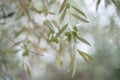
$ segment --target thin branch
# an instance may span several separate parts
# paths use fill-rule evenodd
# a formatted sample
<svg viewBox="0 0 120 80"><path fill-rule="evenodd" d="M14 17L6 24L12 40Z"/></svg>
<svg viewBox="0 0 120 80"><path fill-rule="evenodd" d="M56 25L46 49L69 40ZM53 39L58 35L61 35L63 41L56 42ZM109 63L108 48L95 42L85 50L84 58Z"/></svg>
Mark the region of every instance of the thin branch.
<svg viewBox="0 0 120 80"><path fill-rule="evenodd" d="M16 44L18 43L16 42L10 37L6 34L0 29L0 31L4 36L5 37L13 43ZM30 52L35 54L36 55L40 55L36 52L31 50L29 50ZM20 45L16 45L18 46L23 49L24 49L24 47ZM41 54L41 56L42 56L42 55Z"/></svg>
<svg viewBox="0 0 120 80"><path fill-rule="evenodd" d="M33 26L34 24L36 28L40 28L38 29L37 29L42 37L44 38L51 47L57 51L58 51L56 47L52 44L50 40L49 40L45 37L44 33L40 27L31 17L28 11L24 6L22 0L18 0L20 4L24 10L26 14L28 19L32 22Z"/></svg>

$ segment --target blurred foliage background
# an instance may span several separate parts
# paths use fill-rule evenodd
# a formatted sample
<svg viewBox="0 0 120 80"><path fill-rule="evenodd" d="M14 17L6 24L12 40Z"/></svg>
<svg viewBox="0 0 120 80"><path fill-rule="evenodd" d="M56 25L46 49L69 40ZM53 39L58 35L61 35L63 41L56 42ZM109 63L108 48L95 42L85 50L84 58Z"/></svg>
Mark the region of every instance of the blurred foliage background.
<svg viewBox="0 0 120 80"><path fill-rule="evenodd" d="M120 80L120 36L119 38L120 32L120 0L0 0L0 80Z"/></svg>

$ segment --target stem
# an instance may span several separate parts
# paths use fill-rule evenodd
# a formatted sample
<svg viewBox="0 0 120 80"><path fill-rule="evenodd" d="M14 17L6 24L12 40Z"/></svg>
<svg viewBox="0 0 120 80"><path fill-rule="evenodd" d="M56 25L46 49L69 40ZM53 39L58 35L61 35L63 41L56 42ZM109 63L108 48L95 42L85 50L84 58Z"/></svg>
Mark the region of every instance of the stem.
<svg viewBox="0 0 120 80"><path fill-rule="evenodd" d="M38 29L37 29L42 37L44 38L51 47L57 51L58 51L56 47L52 44L50 40L48 40L44 34L44 33L40 27L31 17L28 11L24 6L22 0L18 0L25 12L27 16L27 17L33 25L35 25L36 28L40 28Z"/></svg>
<svg viewBox="0 0 120 80"><path fill-rule="evenodd" d="M17 42L16 42L6 34L0 29L0 31L6 38L12 42L12 43L17 44ZM40 55L34 51L30 50L29 51L37 55ZM18 46L23 49L24 49L24 47L20 45L16 45Z"/></svg>

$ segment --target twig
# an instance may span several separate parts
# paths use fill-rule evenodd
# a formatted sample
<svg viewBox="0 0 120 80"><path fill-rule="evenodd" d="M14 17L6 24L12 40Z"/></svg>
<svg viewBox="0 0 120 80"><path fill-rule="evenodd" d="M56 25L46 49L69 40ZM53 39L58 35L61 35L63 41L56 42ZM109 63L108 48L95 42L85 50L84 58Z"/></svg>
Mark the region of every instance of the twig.
<svg viewBox="0 0 120 80"><path fill-rule="evenodd" d="M0 29L0 32L9 40L13 43L16 44L16 42L12 39ZM31 52L35 54L36 55L40 55L34 51L30 50L29 51ZM23 49L24 49L24 47L20 45L16 45L18 46ZM41 56L42 56L42 55L41 54Z"/></svg>
<svg viewBox="0 0 120 80"><path fill-rule="evenodd" d="M39 30L40 35L44 38L42 39L45 39L48 44L55 50L58 52L57 48L52 44L50 40L48 40L45 36L43 31L42 33L42 30L38 24L32 19L28 11L24 6L22 0L18 0L21 5L21 6L24 10L27 16L28 20L30 20L31 21L33 25L35 25L36 28L40 28L36 30Z"/></svg>
<svg viewBox="0 0 120 80"><path fill-rule="evenodd" d="M24 10L27 15L27 17L32 23L33 24L34 24L36 28L40 28L38 29L37 29L42 37L46 40L49 45L57 51L58 51L56 47L52 44L50 40L47 39L43 33L41 28L40 27L31 17L28 11L24 6L22 0L18 0Z"/></svg>

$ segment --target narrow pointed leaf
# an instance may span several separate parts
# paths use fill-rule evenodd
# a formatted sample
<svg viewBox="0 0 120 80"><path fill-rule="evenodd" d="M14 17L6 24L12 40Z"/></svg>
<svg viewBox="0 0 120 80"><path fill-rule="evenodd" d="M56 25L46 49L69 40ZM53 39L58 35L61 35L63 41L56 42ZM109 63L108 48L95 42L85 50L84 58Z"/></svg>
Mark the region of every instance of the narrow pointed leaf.
<svg viewBox="0 0 120 80"><path fill-rule="evenodd" d="M27 66L26 70L29 76L30 78L31 76L31 72L29 67Z"/></svg>
<svg viewBox="0 0 120 80"><path fill-rule="evenodd" d="M59 47L59 51L60 55L62 55L63 47L62 41L60 41Z"/></svg>
<svg viewBox="0 0 120 80"><path fill-rule="evenodd" d="M61 24L62 23L65 17L66 13L66 7L61 15L60 20Z"/></svg>
<svg viewBox="0 0 120 80"><path fill-rule="evenodd" d="M77 50L78 52L88 64L90 60L95 61L95 59L91 57L91 56L84 52L79 50Z"/></svg>
<svg viewBox="0 0 120 80"><path fill-rule="evenodd" d="M68 22L66 25L64 25L62 29L57 33L55 37L57 37L61 35L67 27L68 26Z"/></svg>
<svg viewBox="0 0 120 80"><path fill-rule="evenodd" d="M53 20L52 21L53 25L57 28L59 29L59 25L58 25L57 21Z"/></svg>
<svg viewBox="0 0 120 80"><path fill-rule="evenodd" d="M64 0L60 8L59 13L61 13L61 11L65 8L67 0Z"/></svg>
<svg viewBox="0 0 120 80"><path fill-rule="evenodd" d="M86 40L85 39L78 36L77 38L81 41L90 46L92 45Z"/></svg>
<svg viewBox="0 0 120 80"><path fill-rule="evenodd" d="M75 54L69 54L70 56L70 61L71 59L69 67L67 71L68 72L70 72L74 67L75 58Z"/></svg>
<svg viewBox="0 0 120 80"><path fill-rule="evenodd" d="M74 59L74 64L73 68L72 77L74 77L76 70L76 61Z"/></svg>
<svg viewBox="0 0 120 80"><path fill-rule="evenodd" d="M84 12L77 8L73 6L71 7L78 12L86 18L87 18L87 17Z"/></svg>
<svg viewBox="0 0 120 80"><path fill-rule="evenodd" d="M46 20L46 24L48 25L49 29L53 29L54 28L52 24L49 20Z"/></svg>
<svg viewBox="0 0 120 80"><path fill-rule="evenodd" d="M80 21L89 23L90 22L85 19L77 15L72 13L72 16L75 17L75 18L80 20Z"/></svg>

